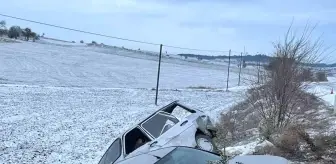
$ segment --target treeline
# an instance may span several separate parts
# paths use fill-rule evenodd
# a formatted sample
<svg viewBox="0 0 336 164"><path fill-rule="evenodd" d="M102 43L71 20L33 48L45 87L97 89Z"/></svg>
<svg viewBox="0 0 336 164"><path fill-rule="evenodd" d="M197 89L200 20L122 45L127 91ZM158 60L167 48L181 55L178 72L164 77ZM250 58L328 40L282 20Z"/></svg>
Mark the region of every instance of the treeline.
<svg viewBox="0 0 336 164"><path fill-rule="evenodd" d="M274 60L276 59L273 57L261 54L256 54L258 55L245 55L241 56L237 55L230 56L231 59L235 60L239 60L242 58L243 61L246 62L254 62L259 63L257 62L265 63L269 63ZM194 58L200 60L208 60L225 59L229 59L229 56L224 55L222 56L209 56L205 55L189 54L177 54L180 56L186 58L184 59L190 58ZM331 64L321 63L311 63L307 64L303 64L303 65L313 67L336 67L336 63ZM256 65L251 63L250 63L249 65Z"/></svg>
<svg viewBox="0 0 336 164"><path fill-rule="evenodd" d="M230 59L228 58L230 57L225 55L219 56L209 56L205 55L189 54L178 54L178 55L183 57L188 58L190 57L199 59L203 60L208 60L225 59ZM264 55L258 54L260 55L244 55L242 56L243 60L251 62L260 62L258 61L264 62L268 62L270 61L272 57ZM239 55L232 55L234 56L230 56L231 59L239 59L242 57Z"/></svg>
<svg viewBox="0 0 336 164"><path fill-rule="evenodd" d="M10 38L15 39L22 38L27 41L29 41L30 39L34 40L32 41L39 40L40 36L36 34L36 33L31 30L31 28L27 27L26 28L22 28L19 26L11 26L8 30L5 21L0 21L0 36L8 36Z"/></svg>

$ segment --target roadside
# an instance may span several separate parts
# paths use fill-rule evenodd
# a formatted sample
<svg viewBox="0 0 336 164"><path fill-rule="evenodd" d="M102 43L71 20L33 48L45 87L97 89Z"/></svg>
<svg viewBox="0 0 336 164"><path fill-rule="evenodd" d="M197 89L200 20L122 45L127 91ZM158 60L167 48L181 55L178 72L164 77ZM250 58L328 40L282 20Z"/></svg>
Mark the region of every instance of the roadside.
<svg viewBox="0 0 336 164"><path fill-rule="evenodd" d="M335 85L335 78L331 77L328 79L327 75L330 73L307 66L303 63L316 63L321 56L321 44L320 40L312 41L310 36L306 34L311 32L308 27L300 36L292 35L290 28L284 39L285 40L274 43L273 60L261 71L257 81L253 82L241 102L231 107L229 111L222 113L220 120L217 124L217 128L219 129L216 141L219 147L224 152L224 156L235 157L233 156L250 154L257 155L271 155L280 156L294 162L311 164L326 163L336 163L336 114L333 109L333 88Z"/></svg>
<svg viewBox="0 0 336 164"><path fill-rule="evenodd" d="M292 127L278 133L270 134L273 135L277 135L275 140L265 138L260 129L263 123L262 123L257 111L250 106L246 99L233 106L227 111L222 113L220 120L217 124L219 131L219 135L216 140L216 142L221 149L228 155L232 157L239 155L246 155L250 154L257 155L262 155L266 154L280 156L284 157L292 161L296 161L310 163L324 162L336 159L336 115L333 111L332 106L319 97L309 93L307 93L306 98L309 103L310 108L306 108L300 111L296 116L297 121Z"/></svg>

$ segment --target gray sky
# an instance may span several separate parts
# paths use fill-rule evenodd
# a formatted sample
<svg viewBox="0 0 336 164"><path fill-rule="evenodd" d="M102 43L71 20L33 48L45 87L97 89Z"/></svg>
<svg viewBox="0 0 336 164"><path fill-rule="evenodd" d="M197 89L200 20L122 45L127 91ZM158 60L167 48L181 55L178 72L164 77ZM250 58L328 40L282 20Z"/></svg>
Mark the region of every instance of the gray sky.
<svg viewBox="0 0 336 164"><path fill-rule="evenodd" d="M294 29L301 30L309 20L313 24L318 23L318 27L314 32L314 38L321 35L326 45L335 49L334 45L336 36L335 29L336 1L330 0L273 0L183 0L114 0L11 0L0 6L0 13L68 27L120 37L177 46L202 49L231 50L239 52L244 50L244 45L249 53L263 52L261 53L272 53L272 42L281 39L294 18ZM33 31L44 33L48 36L68 40L91 42L93 40L113 45L152 50L156 51L160 47L127 42L57 29L11 19L0 16L0 19L6 20L8 25L18 25L22 27L31 27ZM179 50L165 47L164 51L175 52ZM192 51L184 51L182 52L209 54L204 52ZM336 62L336 58L334 54L328 62Z"/></svg>

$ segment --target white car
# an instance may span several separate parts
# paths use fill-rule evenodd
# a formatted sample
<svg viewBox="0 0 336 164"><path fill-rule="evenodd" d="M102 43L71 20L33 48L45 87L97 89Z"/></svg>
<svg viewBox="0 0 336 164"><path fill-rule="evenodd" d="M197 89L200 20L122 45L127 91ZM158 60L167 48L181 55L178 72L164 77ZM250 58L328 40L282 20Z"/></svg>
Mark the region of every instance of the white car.
<svg viewBox="0 0 336 164"><path fill-rule="evenodd" d="M282 157L267 155L253 155L237 156L232 159L225 160L218 154L198 149L186 147L163 147L165 148L157 149L146 153L135 155L137 156L128 157L121 161L116 162L116 164L289 164L288 160Z"/></svg>
<svg viewBox="0 0 336 164"><path fill-rule="evenodd" d="M218 150L212 140L216 133L216 130L209 117L199 110L191 109L175 101L160 109L138 124L128 130L113 142L100 160L99 164L112 164L137 155L145 153L165 147L180 146L192 147L212 152L216 152Z"/></svg>

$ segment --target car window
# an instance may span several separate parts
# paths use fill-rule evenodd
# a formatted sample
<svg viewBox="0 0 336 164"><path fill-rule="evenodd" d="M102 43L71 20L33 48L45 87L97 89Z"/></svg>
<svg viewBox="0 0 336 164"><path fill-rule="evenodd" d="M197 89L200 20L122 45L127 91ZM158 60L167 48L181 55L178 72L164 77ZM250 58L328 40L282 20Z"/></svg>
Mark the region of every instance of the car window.
<svg viewBox="0 0 336 164"><path fill-rule="evenodd" d="M179 120L183 120L182 119L187 117L192 114L192 113L180 106L176 106L172 112L171 115L179 119Z"/></svg>
<svg viewBox="0 0 336 164"><path fill-rule="evenodd" d="M159 137L162 134L168 130L167 128L174 126L177 122L178 124L178 119L168 114L164 113L157 113L157 114L150 118L142 124L142 127L148 132L155 138ZM167 130L164 130L165 129Z"/></svg>
<svg viewBox="0 0 336 164"><path fill-rule="evenodd" d="M221 160L220 156L204 151L191 148L179 147L174 150L161 159L156 163L154 164L199 164L216 163L220 160Z"/></svg>
<svg viewBox="0 0 336 164"><path fill-rule="evenodd" d="M128 154L132 152L140 147L145 144L151 141L151 139L139 128L137 127L133 129L124 134L124 141L125 153Z"/></svg>
<svg viewBox="0 0 336 164"><path fill-rule="evenodd" d="M99 163L100 164L110 164L116 161L121 155L122 150L121 143L121 139L119 138L115 140L110 146L101 159Z"/></svg>
<svg viewBox="0 0 336 164"><path fill-rule="evenodd" d="M166 123L172 122L174 124L178 123L180 120L173 115L169 114L171 113L164 112L160 112L157 114L168 116L166 117L170 117L169 118Z"/></svg>
<svg viewBox="0 0 336 164"><path fill-rule="evenodd" d="M167 121L160 133L160 135L161 135L167 131L177 123L175 123L169 120L167 120Z"/></svg>

